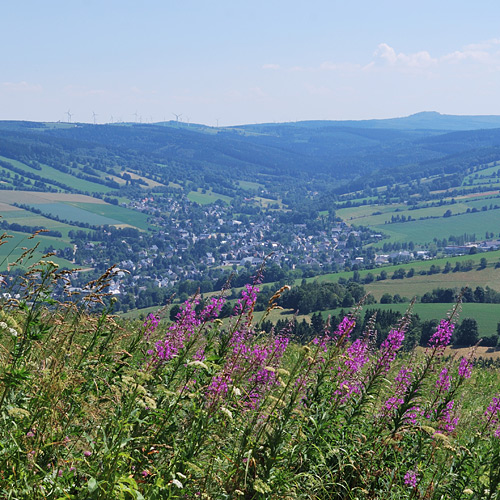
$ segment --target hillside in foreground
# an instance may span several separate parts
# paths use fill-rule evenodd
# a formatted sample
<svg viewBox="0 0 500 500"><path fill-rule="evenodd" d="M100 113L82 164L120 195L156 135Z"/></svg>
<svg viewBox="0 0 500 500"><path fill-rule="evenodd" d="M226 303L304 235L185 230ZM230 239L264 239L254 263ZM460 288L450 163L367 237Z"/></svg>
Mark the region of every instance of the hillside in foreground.
<svg viewBox="0 0 500 500"><path fill-rule="evenodd" d="M497 498L500 491L499 468L491 466L500 461L500 411L498 370L476 360L474 349L453 359L444 353L455 331L456 307L431 331L425 349L412 351L411 320L406 316L378 341L373 321L358 335L354 335L359 316L349 313L336 327L324 329L305 346L295 343L286 328L264 336L252 320L258 294L258 285L247 284L240 296L234 313L227 324L217 318L226 301L217 296L199 309L196 296L184 304L173 323L160 315L150 315L144 323L122 323L109 314L101 302L112 272L89 284L89 294L78 302L55 303L50 288L64 282L65 274L53 262L41 263L23 277L18 299L1 301L0 316L0 414L3 423L0 427L0 489L2 496L22 499L63 498L235 498L262 499L301 498L315 500L338 499L356 495L358 499ZM283 289L269 303L272 310Z"/></svg>

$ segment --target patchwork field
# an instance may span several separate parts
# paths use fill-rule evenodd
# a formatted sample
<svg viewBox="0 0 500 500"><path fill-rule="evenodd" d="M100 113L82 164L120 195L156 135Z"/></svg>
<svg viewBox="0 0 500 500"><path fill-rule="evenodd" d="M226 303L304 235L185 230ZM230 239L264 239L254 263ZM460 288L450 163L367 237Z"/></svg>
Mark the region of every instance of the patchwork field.
<svg viewBox="0 0 500 500"><path fill-rule="evenodd" d="M147 178L143 176L137 174L130 171L125 171L127 172L122 172L122 174L125 173L129 174L132 179L140 179L145 182L148 188L152 188L160 186L164 186L165 185L161 183Z"/></svg>
<svg viewBox="0 0 500 500"><path fill-rule="evenodd" d="M60 182L75 189L82 191L105 193L113 189L102 184L92 182L82 179L80 179L70 174L62 172L48 165L40 164L42 170L38 171L33 169L21 162L1 156L0 159L27 173L34 174L44 178L45 182L50 183L54 181ZM60 189L58 186L54 185L55 189Z"/></svg>
<svg viewBox="0 0 500 500"><path fill-rule="evenodd" d="M425 220L413 221L401 223L372 225L372 229L378 232L382 232L389 236L388 242L405 242L412 241L416 244L424 244L433 241L434 237L439 239L453 235L461 235L465 233L475 233L478 239L484 238L485 232L490 231L498 233L499 229L500 213L498 210L489 210L485 212L469 213L450 217L445 220L442 218Z"/></svg>
<svg viewBox="0 0 500 500"><path fill-rule="evenodd" d="M143 230L147 230L151 227L148 221L148 217L146 214L134 210L119 206L105 203L99 204L84 202L72 202L71 205L75 207L99 216L111 219L117 221L112 225L119 226L125 225L131 227L135 227Z"/></svg>
<svg viewBox="0 0 500 500"><path fill-rule="evenodd" d="M231 199L230 197L208 190L204 194L200 188L196 191L191 191L187 196L190 201L203 205L212 203L217 200L221 200L227 203L230 203Z"/></svg>
<svg viewBox="0 0 500 500"><path fill-rule="evenodd" d="M38 203L67 202L100 204L104 205L107 203L98 198L81 194L59 193L55 193L32 191L24 191L0 190L0 202L11 205L14 203L25 203L29 204L34 203Z"/></svg>
<svg viewBox="0 0 500 500"><path fill-rule="evenodd" d="M150 227L147 221L148 216L140 212L116 205L109 204L98 198L79 194L55 193L24 191L0 191L0 212L10 222L13 217L23 217L24 222L16 221L25 225L41 225L48 228L63 227L72 227L52 220L48 218L14 207L13 203L25 204L38 209L47 214L78 223L87 223L93 225L107 225L135 227L142 230L146 230Z"/></svg>
<svg viewBox="0 0 500 500"><path fill-rule="evenodd" d="M463 318L473 318L477 320L480 336L490 336L497 333L497 326L500 321L500 304L486 304L466 303L462 305L458 320L459 324ZM453 304L428 304L416 303L413 308L412 311L419 316L422 321L427 320L445 318L448 312L453 308ZM363 309L391 310L400 312L402 315L407 309L409 304L376 304L363 307ZM330 315L336 315L340 314L341 308L321 312L325 319ZM300 315L297 319L303 320Z"/></svg>
<svg viewBox="0 0 500 500"><path fill-rule="evenodd" d="M23 262L23 266L32 264L41 258L47 248L52 247L55 249L61 249L66 248L70 244L63 239L44 236L41 234L30 240L30 235L25 233L20 233L13 231L9 231L10 238L6 240L0 247L0 271L4 271L28 249L32 249L37 247L33 260ZM66 260L51 256L50 259L62 266L70 268L78 267Z"/></svg>

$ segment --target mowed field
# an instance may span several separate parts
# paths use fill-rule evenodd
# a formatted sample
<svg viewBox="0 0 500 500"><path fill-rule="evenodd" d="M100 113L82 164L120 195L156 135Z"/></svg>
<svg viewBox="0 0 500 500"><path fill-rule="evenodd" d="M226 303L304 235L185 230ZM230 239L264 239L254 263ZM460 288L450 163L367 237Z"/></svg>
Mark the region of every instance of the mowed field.
<svg viewBox="0 0 500 500"><path fill-rule="evenodd" d="M80 226L54 220L43 215L48 214L79 224L102 225L106 224L118 227L132 227L143 231L149 229L148 215L127 208L107 203L100 199L80 194L54 193L23 191L0 190L0 214L4 220L11 224L16 223L24 226L41 227L61 232L62 238L46 236L42 233L34 239L29 239L30 234L12 231L6 231L12 238L0 247L0 270L5 270L8 264L13 262L24 252L24 248L32 248L38 243L36 258L40 258L47 248L62 249L72 246L68 233L73 230L81 230ZM41 210L43 214L38 214L13 206L13 203L25 204ZM61 265L68 267L75 267L72 263L63 259L50 258Z"/></svg>
<svg viewBox="0 0 500 500"><path fill-rule="evenodd" d="M121 227L125 226L134 227L145 231L150 227L148 223L148 216L140 212L116 205L109 204L100 199L85 195L77 194L22 191L8 191L0 191L0 215L5 211L5 218L8 219L7 214L13 214L19 208L12 206L14 203L25 204L38 209L45 213L70 221L95 225L112 225ZM26 219L22 224L29 225L43 225L52 228L54 221L39 215L23 211Z"/></svg>
<svg viewBox="0 0 500 500"><path fill-rule="evenodd" d="M500 304L487 304L463 303L457 319L459 324L464 318L475 318L478 324L479 333L481 337L493 335L497 333L497 326L500 321ZM446 304L442 303L434 304L429 304L415 303L411 311L418 315L422 321L434 319L441 319L446 318L448 312L453 309L454 304ZM409 304L376 304L364 306L363 310L369 309L384 310L392 310L404 314L408 308ZM322 316L326 319L330 315L339 315L343 309L339 308L321 312ZM303 320L300 314L297 319Z"/></svg>
<svg viewBox="0 0 500 500"><path fill-rule="evenodd" d="M115 220L114 225L126 226L133 227L144 230L148 230L151 226L148 222L148 215L138 211L115 205L105 203L99 204L84 202L71 202L72 206L97 215Z"/></svg>
<svg viewBox="0 0 500 500"><path fill-rule="evenodd" d="M34 174L38 176L43 177L45 182L49 184L53 181L60 182L75 189L82 191L92 192L106 193L114 189L102 184L92 182L82 179L80 179L68 173L62 172L48 165L40 164L42 170L35 170L21 162L8 158L0 156L0 159L27 173ZM58 187L54 185L58 190Z"/></svg>
<svg viewBox="0 0 500 500"><path fill-rule="evenodd" d="M224 195L208 190L204 193L202 191L200 187L197 191L192 191L186 196L189 200L195 203L199 203L201 205L209 204L214 202L217 200L221 200L227 203L230 203L231 199L229 196Z"/></svg>
<svg viewBox="0 0 500 500"><path fill-rule="evenodd" d="M455 288L459 290L464 287L468 287L474 289L479 286L483 288L487 286L497 291L500 291L500 268L495 269L490 267L483 270L474 270L467 272L459 272L455 273L451 272L445 274L441 273L423 276L419 275L399 280L394 280L390 279L381 281L375 281L369 284L364 285L366 290L372 294L377 301L386 293L393 295L396 293L403 297L413 298L414 296L421 297L426 293L438 288Z"/></svg>
<svg viewBox="0 0 500 500"><path fill-rule="evenodd" d="M433 219L413 221L403 223L383 224L370 226L374 231L386 234L390 238L382 241L393 242L407 242L412 241L416 244L423 244L434 241L434 237L438 239L447 238L452 235L461 235L465 233L472 234L476 234L477 239L483 239L487 230L497 234L500 230L500 210L487 210L489 211L464 214L446 218Z"/></svg>
<svg viewBox="0 0 500 500"><path fill-rule="evenodd" d="M62 249L70 246L68 242L63 239L45 236L41 233L35 237L30 239L30 234L10 231L8 233L10 238L2 240L0 247L0 271L4 271L22 255L26 250L36 248L32 259L28 260L25 259L22 263L23 267L33 264L42 257L46 250L50 247L57 249ZM51 256L48 259L64 267L74 268L78 267L67 260Z"/></svg>

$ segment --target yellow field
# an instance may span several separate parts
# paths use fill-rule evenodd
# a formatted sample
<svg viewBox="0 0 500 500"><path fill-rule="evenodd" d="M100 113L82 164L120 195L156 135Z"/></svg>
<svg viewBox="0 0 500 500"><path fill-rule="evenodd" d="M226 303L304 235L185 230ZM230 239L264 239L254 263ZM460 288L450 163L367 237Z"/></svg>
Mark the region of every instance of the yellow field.
<svg viewBox="0 0 500 500"><path fill-rule="evenodd" d="M164 184L155 181L139 175L129 171L125 171L127 172L122 172L122 174L125 173L129 174L132 179L141 179L145 182L147 183L148 187L152 188L160 186L164 186Z"/></svg>
<svg viewBox="0 0 500 500"><path fill-rule="evenodd" d="M24 191L9 191L0 191L0 203L11 205L14 203L23 203L36 204L51 203L55 201L68 202L76 202L100 204L107 204L103 200L89 196L80 194L59 193Z"/></svg>

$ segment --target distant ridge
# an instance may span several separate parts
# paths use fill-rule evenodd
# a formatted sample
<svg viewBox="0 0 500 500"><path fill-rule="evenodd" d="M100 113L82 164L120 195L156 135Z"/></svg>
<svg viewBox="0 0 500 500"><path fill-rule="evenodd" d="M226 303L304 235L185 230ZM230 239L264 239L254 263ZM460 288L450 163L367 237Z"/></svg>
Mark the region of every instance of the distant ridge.
<svg viewBox="0 0 500 500"><path fill-rule="evenodd" d="M496 115L449 115L443 114L433 111L423 111L406 117L402 117L382 119L358 120L312 120L274 124L243 125L237 128L252 129L262 127L277 127L275 125L311 128L334 127L345 127L369 129L377 128L382 129L405 130L425 130L448 131L461 131L500 128L500 116Z"/></svg>

